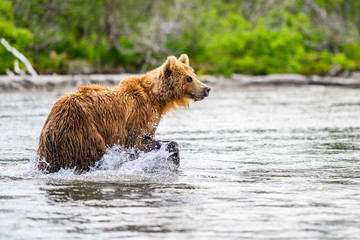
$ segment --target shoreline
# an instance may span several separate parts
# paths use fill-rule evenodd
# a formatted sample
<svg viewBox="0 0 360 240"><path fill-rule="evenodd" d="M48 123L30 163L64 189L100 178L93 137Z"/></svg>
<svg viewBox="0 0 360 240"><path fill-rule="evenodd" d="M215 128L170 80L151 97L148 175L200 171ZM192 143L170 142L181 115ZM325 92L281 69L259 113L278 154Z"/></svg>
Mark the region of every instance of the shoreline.
<svg viewBox="0 0 360 240"><path fill-rule="evenodd" d="M219 88L226 87L234 87L260 86L302 85L314 85L333 86L355 88L360 88L360 73L355 72L349 77L311 76L307 76L299 74L274 74L259 76L251 76L238 74L234 74L228 78L222 76L206 75L202 75L198 77L202 82ZM54 74L52 75L40 75L36 77L25 75L24 76L18 75L14 76L0 75L0 91L4 91L9 92L14 91L45 90L52 91L60 88L71 87L77 87L83 84L99 84L114 87L124 78L135 74L95 74L59 75Z"/></svg>

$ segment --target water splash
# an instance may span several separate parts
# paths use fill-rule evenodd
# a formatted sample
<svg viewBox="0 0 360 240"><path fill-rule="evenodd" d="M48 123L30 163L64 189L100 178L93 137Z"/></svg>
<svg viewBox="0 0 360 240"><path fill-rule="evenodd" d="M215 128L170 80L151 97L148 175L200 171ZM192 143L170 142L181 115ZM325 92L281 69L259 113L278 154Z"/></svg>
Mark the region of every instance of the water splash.
<svg viewBox="0 0 360 240"><path fill-rule="evenodd" d="M9 164L0 165L1 173L0 177L19 178L46 178L77 179L90 180L93 178L114 179L114 178L118 179L122 177L155 178L167 177L176 175L177 166L167 159L171 154L165 150L165 146L162 146L159 150L155 150L147 153L141 152L135 155L135 151L130 149L126 149L118 145L112 147L107 149L103 157L89 171L79 175L75 174L75 169L60 169L58 172L47 174L37 168L39 157L35 156L31 157L29 162L23 162L16 164L11 163Z"/></svg>
<svg viewBox="0 0 360 240"><path fill-rule="evenodd" d="M134 150L125 149L118 145L116 145L111 148L107 149L105 154L99 162L89 171L92 172L100 170L116 171L120 173L127 174L143 175L150 174L161 174L170 172L174 172L177 168L175 164L166 159L170 156L170 153L165 150L165 146L162 146L159 150L155 150L147 153L140 152L136 158Z"/></svg>

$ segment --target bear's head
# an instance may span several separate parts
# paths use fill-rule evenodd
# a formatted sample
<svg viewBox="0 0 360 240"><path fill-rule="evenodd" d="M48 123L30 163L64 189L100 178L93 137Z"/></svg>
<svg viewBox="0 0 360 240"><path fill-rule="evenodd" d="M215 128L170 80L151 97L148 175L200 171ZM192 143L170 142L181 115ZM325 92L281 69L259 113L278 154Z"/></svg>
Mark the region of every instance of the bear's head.
<svg viewBox="0 0 360 240"><path fill-rule="evenodd" d="M175 106L172 107L181 106L188 106L190 100L199 101L203 99L208 96L211 89L207 86L197 79L193 69L189 65L189 59L186 54L182 54L178 59L173 56L168 57L165 63L156 70L158 72L158 76L156 80L153 84L153 90L159 99Z"/></svg>

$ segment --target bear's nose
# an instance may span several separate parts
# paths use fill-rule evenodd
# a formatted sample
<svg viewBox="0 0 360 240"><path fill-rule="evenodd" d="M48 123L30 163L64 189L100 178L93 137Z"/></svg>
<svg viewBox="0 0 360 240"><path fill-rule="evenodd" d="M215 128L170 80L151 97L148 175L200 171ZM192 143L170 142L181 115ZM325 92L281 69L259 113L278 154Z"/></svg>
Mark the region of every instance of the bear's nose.
<svg viewBox="0 0 360 240"><path fill-rule="evenodd" d="M204 89L204 95L207 96L208 96L211 89L212 88L206 87Z"/></svg>

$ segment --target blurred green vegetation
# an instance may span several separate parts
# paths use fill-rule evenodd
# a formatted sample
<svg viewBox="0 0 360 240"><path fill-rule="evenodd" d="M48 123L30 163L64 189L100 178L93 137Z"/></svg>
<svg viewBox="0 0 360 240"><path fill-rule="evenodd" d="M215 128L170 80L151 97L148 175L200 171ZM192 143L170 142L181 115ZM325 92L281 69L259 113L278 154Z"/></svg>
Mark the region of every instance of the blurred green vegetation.
<svg viewBox="0 0 360 240"><path fill-rule="evenodd" d="M0 0L0 37L4 37L10 44L24 54L30 60L37 71L41 73L92 73L143 72L159 65L170 55L188 54L192 65L200 74L204 73L229 75L235 72L246 74L293 73L326 75L331 74L339 74L360 69L360 1L356 0L222 0L199 0L195 1L181 0L136 1L128 0L25 0ZM0 45L0 73L3 74L7 68L12 69L14 57Z"/></svg>
<svg viewBox="0 0 360 240"><path fill-rule="evenodd" d="M12 4L6 1L0 0L0 38L6 39L11 45L24 54L31 57L30 53L32 51L28 48L33 41L33 36L30 31L25 28L17 27L14 24L14 17L13 13ZM14 58L12 54L8 52L1 44L0 46L0 74L5 72L6 68L13 68L14 64Z"/></svg>

